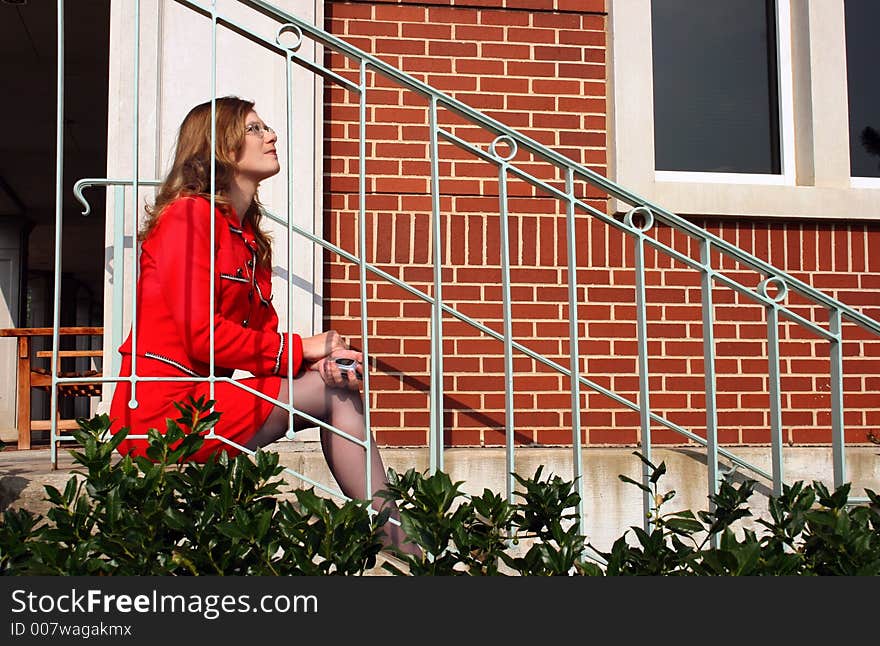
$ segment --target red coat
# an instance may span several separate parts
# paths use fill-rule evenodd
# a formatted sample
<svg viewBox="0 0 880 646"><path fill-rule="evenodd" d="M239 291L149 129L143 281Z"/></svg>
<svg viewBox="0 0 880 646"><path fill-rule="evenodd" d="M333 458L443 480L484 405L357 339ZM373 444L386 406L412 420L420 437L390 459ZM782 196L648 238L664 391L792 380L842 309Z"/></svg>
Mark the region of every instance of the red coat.
<svg viewBox="0 0 880 646"><path fill-rule="evenodd" d="M136 343L138 376L208 376L210 368L210 328L214 329L215 375L230 377L236 368L255 375L240 382L276 399L292 351L293 374L297 374L302 364L302 343L300 335L278 332L278 317L271 300L271 269L257 263L257 249L251 227L215 209L215 258L214 313L211 317L209 293L211 262L211 226L209 201L200 197L185 197L168 204L142 246L138 281ZM131 395L129 383L118 383L111 408L114 431L128 425L131 434L143 434L149 428L165 429L165 418L180 416L172 404L209 392L207 382L140 382L136 389L137 407L131 410L127 405ZM215 410L221 414L215 432L242 445L262 426L273 405L233 384L219 382L215 384ZM130 376L133 345L131 333L119 349L123 356L121 374ZM238 452L212 439L196 457L201 460L222 447L233 453ZM124 441L119 450L142 452L146 444L145 440Z"/></svg>

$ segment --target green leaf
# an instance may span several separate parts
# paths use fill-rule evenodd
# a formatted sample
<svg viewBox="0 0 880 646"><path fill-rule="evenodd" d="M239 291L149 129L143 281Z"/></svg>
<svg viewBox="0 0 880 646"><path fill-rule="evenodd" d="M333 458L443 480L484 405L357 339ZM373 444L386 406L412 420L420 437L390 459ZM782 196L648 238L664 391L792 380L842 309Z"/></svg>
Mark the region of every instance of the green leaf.
<svg viewBox="0 0 880 646"><path fill-rule="evenodd" d="M617 477L622 481L634 485L640 489L648 493L652 493L651 489L647 486L628 477L621 474Z"/></svg>
<svg viewBox="0 0 880 646"><path fill-rule="evenodd" d="M655 483L659 480L660 477L666 473L667 469L666 465L664 461L654 470L650 477L650 482Z"/></svg>
<svg viewBox="0 0 880 646"><path fill-rule="evenodd" d="M704 530L704 526L699 521L686 518L677 517L679 518L669 518L664 520L664 524L670 529L687 535Z"/></svg>

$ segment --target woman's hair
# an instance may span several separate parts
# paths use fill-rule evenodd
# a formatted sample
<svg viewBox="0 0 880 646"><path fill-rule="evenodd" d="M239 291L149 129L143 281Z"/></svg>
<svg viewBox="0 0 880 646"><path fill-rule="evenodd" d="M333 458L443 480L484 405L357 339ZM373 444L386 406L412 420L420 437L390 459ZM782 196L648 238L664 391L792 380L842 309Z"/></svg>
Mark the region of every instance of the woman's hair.
<svg viewBox="0 0 880 646"><path fill-rule="evenodd" d="M180 125L172 168L160 186L154 205L146 207L147 217L139 236L143 240L157 224L165 208L178 197L198 195L210 199L211 177L211 101L193 107ZM238 155L244 142L246 118L255 103L232 96L216 98L215 163L215 203L222 209L230 209L228 190L236 169ZM257 194L243 216L242 221L249 221L254 231L259 263L271 266L271 239L259 227L262 215Z"/></svg>

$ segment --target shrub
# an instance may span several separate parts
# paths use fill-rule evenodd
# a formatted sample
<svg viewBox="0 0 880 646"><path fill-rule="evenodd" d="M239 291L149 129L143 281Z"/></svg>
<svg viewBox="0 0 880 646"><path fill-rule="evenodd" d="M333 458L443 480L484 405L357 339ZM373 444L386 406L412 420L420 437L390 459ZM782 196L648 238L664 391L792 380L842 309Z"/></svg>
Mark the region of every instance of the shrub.
<svg viewBox="0 0 880 646"><path fill-rule="evenodd" d="M427 477L410 469L403 476L390 469L386 498L397 502L400 509L402 527L409 538L419 546L427 556L416 557L398 552L411 575L495 575L507 573L526 575L565 575L598 571L596 566L585 561L585 537L578 533L573 511L579 503L579 497L573 490L573 483L564 481L557 476L541 480L543 466L529 480L513 474L525 490L516 494L523 502L512 504L486 488L480 496L467 496L461 492L462 482L454 482L442 471ZM530 544L528 551L522 556L513 555L511 547L522 542ZM396 574L406 573L391 563L382 566Z"/></svg>
<svg viewBox="0 0 880 646"><path fill-rule="evenodd" d="M115 451L126 432L107 438L109 420L106 415L79 421L81 429L73 432L82 449L72 452L78 468L62 491L46 486L50 508L45 519L23 509L6 511L0 529L0 574L55 575L360 575L376 565L388 512L371 513L368 501L355 500L339 505L309 489L296 489L284 500L278 454L264 451L229 458L225 452L204 464L186 462L218 420L210 402L202 399L179 406L180 418L168 421L165 435L150 429L148 458L117 457ZM769 518L755 521L765 532L736 527L739 521L752 515L747 506L756 482L722 482L709 511L664 512L676 492L659 490L666 464L655 465L636 452L649 469L647 484L619 476L649 494L654 502L649 530L634 526L602 553L579 534L576 513L580 500L573 483L552 475L544 479L541 466L530 479L513 474L520 486L514 503L487 489L479 496L469 496L443 471L428 476L411 469L400 475L391 469L384 497L397 503L404 532L423 551L420 557L396 551L401 563L385 562L384 569L399 575L706 575L880 575L880 497L868 489L869 505L849 505L850 484L831 492L819 482L786 486L781 496L769 500ZM588 557L590 548L602 561Z"/></svg>
<svg viewBox="0 0 880 646"><path fill-rule="evenodd" d="M648 574L653 575L879 575L880 568L880 499L875 492L866 489L871 505L848 505L850 484L844 484L832 493L821 482L815 481L810 485L799 482L783 488L783 495L769 499L769 520L759 519L755 522L767 530L760 537L754 530L744 529L738 533L733 529L736 521L753 515L745 506L753 492L756 482L747 478L737 485L727 481L721 482L718 494L710 497L714 509L696 514L689 510L665 514L661 510L675 495L675 491L659 492L659 481L666 471L665 464L655 465L636 452L637 456L650 468L649 486L624 477L620 478L646 491L654 501L651 531L632 526L636 544L627 543L625 534L615 542L610 551L601 555L607 560L604 572L608 575Z"/></svg>
<svg viewBox="0 0 880 646"><path fill-rule="evenodd" d="M0 570L3 574L94 575L198 575L359 574L375 565L381 546L381 527L387 515L371 518L365 501L350 501L340 506L307 490L295 491L295 501L277 499L284 482L276 478L281 471L276 453L258 451L253 459L243 454L230 459L225 452L204 464L185 462L203 443L201 435L217 423L217 414L209 412L213 402L201 399L179 407L181 418L168 421L165 435L149 430L148 458L120 458L113 453L126 434L125 430L104 441L110 422L106 415L79 421L81 428L73 433L83 449L72 452L78 469L62 491L46 486L50 508L45 519L25 510L7 511L0 529Z"/></svg>

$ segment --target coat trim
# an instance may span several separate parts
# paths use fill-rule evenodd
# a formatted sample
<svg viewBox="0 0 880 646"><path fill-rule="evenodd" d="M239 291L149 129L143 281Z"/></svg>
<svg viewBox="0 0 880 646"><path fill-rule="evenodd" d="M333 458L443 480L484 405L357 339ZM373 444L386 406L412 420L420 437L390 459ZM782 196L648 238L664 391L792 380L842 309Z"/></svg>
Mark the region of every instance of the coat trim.
<svg viewBox="0 0 880 646"><path fill-rule="evenodd" d="M164 356L149 352L144 352L145 357L160 361L175 367L187 374L194 377L200 377L202 376L180 363L174 360Z"/></svg>
<svg viewBox="0 0 880 646"><path fill-rule="evenodd" d="M281 359L283 352L285 340L284 339L284 334L279 333L279 346L278 351L276 355L274 367L272 374L277 375L280 369Z"/></svg>
<svg viewBox="0 0 880 646"><path fill-rule="evenodd" d="M254 268L251 272L251 281L252 285L255 289L260 300L263 306L268 306L273 298L267 300L262 293L259 284L256 279L256 271ZM257 260L255 251L251 249L252 258L254 267L256 267Z"/></svg>
<svg viewBox="0 0 880 646"><path fill-rule="evenodd" d="M243 277L239 277L231 274L220 273L220 277L224 279L245 283L246 284L250 282L249 280Z"/></svg>

